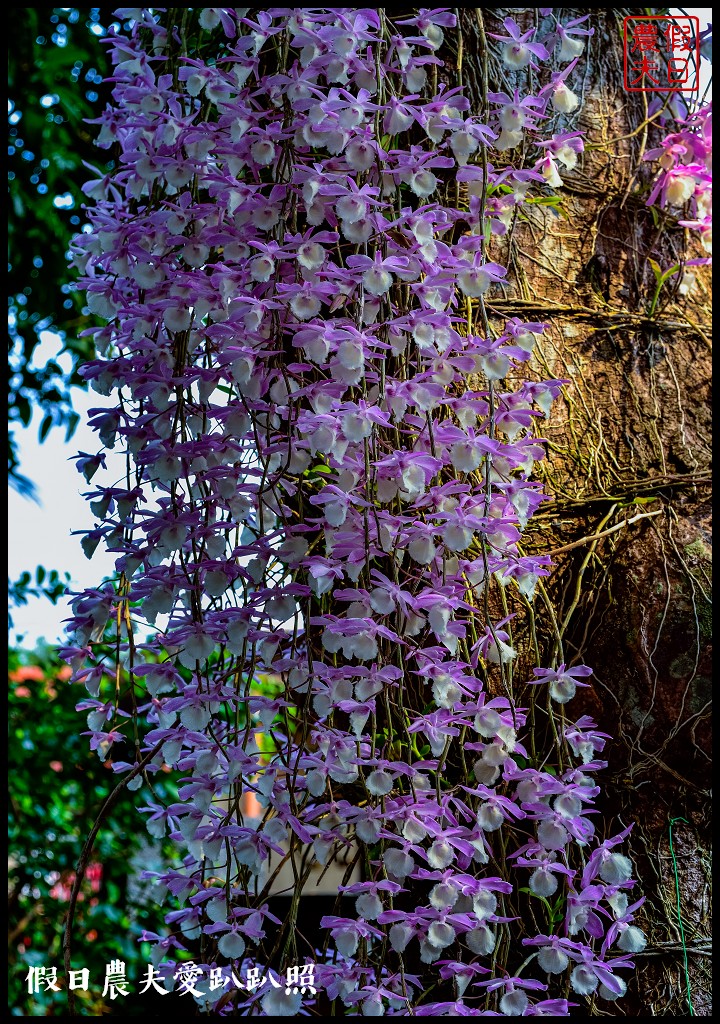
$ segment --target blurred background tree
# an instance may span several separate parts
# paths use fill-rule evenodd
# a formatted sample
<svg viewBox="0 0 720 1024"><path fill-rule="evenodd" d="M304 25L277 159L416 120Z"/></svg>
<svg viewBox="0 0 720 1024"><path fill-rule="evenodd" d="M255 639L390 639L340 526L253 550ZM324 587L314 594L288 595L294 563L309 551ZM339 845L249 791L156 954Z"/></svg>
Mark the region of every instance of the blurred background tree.
<svg viewBox="0 0 720 1024"><path fill-rule="evenodd" d="M8 470L10 484L29 499L36 496L35 484L19 459L18 431L28 427L38 410L40 441L58 427L70 438L79 419L73 409L73 389L85 386L76 369L93 355L92 343L80 334L88 325L81 296L75 292L66 256L71 236L83 227L82 183L92 176L85 164L110 171L112 154L95 149L93 126L85 123L103 110L110 90L101 81L110 72L101 40L112 20L111 8L10 8L6 14L9 45L8 90L9 308L8 312L9 392ZM75 704L87 695L84 688L68 684L68 672L48 646L34 651L9 651L9 758L13 769L10 799L8 910L10 1013L15 1016L62 1016L67 1009L61 937L75 868L98 809L114 783L113 772L89 748ZM112 1007L102 995L106 964L118 957L126 962L128 976L135 980L143 973L150 954L139 940L143 929L158 930L163 916L139 874L160 856L161 847L138 828L137 806L145 801L140 793L124 792L97 841L77 905L73 966L90 970L90 992L78 992L81 1015L153 1013L152 995L137 996L137 985ZM64 595L67 573L31 565L9 588L10 608L42 594L54 603ZM26 979L30 967L57 967L61 991L29 995Z"/></svg>
<svg viewBox="0 0 720 1024"><path fill-rule="evenodd" d="M34 496L34 484L20 468L16 432L18 426L29 426L35 406L42 412L39 428L41 441L53 427L62 427L71 436L78 419L72 408L72 388L84 385L77 372L78 365L92 356L91 342L79 335L88 324L82 313L83 302L73 286L66 256L70 238L83 224L81 184L90 176L84 161L109 171L108 154L94 148L93 127L85 122L103 110L110 89L101 83L108 70L107 58L100 41L111 20L111 8L9 8L6 25L10 42L8 75L9 281L8 347L9 351L9 410L8 463L10 483L27 496ZM51 344L43 345L44 331L59 335L65 358L60 361Z"/></svg>
<svg viewBox="0 0 720 1024"><path fill-rule="evenodd" d="M116 780L109 764L89 749L87 735L81 735L83 718L74 708L87 695L84 687L68 683L70 668L60 662L51 647L31 653L9 652L9 761L12 766L9 818L8 938L9 942L9 1009L13 1016L64 1015L67 1001L62 950L62 934L76 868L83 845L101 805ZM137 807L147 802L147 791L129 792L126 788L113 808L110 821L100 830L80 892L75 915L73 968L90 970L89 992L77 991L79 1014L97 1016L112 1012L125 1016L154 1012L153 994L138 995L137 984L149 961L149 948L139 940L143 930L160 931L164 912L153 900L151 883L140 881L141 870L160 868L169 853L140 827ZM131 985L128 996L111 1005L102 996L106 965L116 958L125 961ZM26 979L30 967L56 967L61 991L29 994ZM167 796L168 781L161 776L154 779L153 789Z"/></svg>

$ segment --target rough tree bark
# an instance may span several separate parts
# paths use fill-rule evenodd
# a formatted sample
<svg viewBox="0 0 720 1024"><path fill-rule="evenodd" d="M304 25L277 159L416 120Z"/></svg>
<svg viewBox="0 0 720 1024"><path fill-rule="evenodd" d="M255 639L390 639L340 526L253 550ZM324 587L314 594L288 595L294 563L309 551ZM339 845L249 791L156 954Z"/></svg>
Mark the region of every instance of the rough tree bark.
<svg viewBox="0 0 720 1024"><path fill-rule="evenodd" d="M586 52L582 102L572 127L584 131L586 151L576 170L566 174L560 212L537 204L528 222L516 223L500 245L498 261L511 268L503 298L487 304L499 321L513 315L550 324L531 364L538 376L570 380L543 433L549 442L544 483L553 500L530 522L528 550L553 553L556 567L547 588L549 603L536 598L534 627L547 651L561 639L566 656L594 666L596 683L584 707L616 741L608 747L612 777L607 810L637 824L630 839L647 900L644 908L649 942L627 999L615 1006L619 1015L684 1015L689 1011L669 828L671 821L694 1014L709 1015L709 823L710 573L709 436L710 340L708 277L701 272L690 296L665 292L652 317L648 312L656 283L648 259L666 267L698 254L686 230L654 216L645 203L654 168L642 156L672 129L647 120L647 99L623 89L622 18L646 9L592 11L593 36ZM460 35L448 40L458 72L479 103L482 63L480 8L460 9ZM516 649L529 651L531 622L527 617L514 638ZM509 91L500 66L489 63L490 88ZM486 30L495 31L505 11L484 12ZM570 19L588 10L562 11Z"/></svg>

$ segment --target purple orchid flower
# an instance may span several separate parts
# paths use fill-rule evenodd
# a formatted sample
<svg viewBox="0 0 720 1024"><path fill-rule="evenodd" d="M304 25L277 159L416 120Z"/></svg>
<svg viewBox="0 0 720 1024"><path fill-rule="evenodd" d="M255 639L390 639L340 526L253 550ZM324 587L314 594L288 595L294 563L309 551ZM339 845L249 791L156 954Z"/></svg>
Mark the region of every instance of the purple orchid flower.
<svg viewBox="0 0 720 1024"><path fill-rule="evenodd" d="M509 34L505 36L493 33L488 33L489 36L504 44L502 48L502 58L507 67L513 70L519 70L529 65L538 71L538 65L532 61L533 55L541 60L549 60L549 53L543 44L530 41L535 33L534 27L522 34L517 24L512 18L508 17L503 20L503 25Z"/></svg>

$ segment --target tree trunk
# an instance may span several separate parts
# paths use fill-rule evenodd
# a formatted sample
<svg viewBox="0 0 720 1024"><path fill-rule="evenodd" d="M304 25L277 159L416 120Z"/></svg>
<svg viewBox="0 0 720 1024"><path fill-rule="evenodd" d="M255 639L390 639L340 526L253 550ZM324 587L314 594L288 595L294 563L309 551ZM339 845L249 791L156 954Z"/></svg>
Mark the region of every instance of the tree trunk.
<svg viewBox="0 0 720 1024"><path fill-rule="evenodd" d="M550 206L534 205L529 220L514 225L493 257L510 268L504 299L487 303L500 322L511 316L551 324L536 349L536 377L569 379L543 433L549 443L544 472L547 493L554 498L531 521L526 539L530 551L554 553L555 568L547 589L558 631L537 598L536 627L548 652L561 638L566 660L577 658L594 667L595 687L578 701L617 742L609 745L608 809L625 823L636 822L630 843L641 875L649 942L622 1012L628 1015L687 1014L688 984L696 1015L709 1015L709 825L710 573L709 436L710 340L708 277L702 272L687 298L668 285L652 315L649 311L656 286L650 259L664 268L699 254L686 230L662 215L659 222L645 203L656 166L642 159L673 127L648 121L646 94L624 92L622 17L642 10L592 12L582 101L574 128L584 131L585 153L577 168L565 175L560 215ZM462 9L462 69L477 101L481 79L479 9ZM500 68L490 63L490 89L509 91ZM529 652L531 631L527 621L513 645ZM486 18L486 30L503 32L496 14ZM683 932L688 954L689 982L683 964ZM577 9L562 15L573 19L589 12Z"/></svg>

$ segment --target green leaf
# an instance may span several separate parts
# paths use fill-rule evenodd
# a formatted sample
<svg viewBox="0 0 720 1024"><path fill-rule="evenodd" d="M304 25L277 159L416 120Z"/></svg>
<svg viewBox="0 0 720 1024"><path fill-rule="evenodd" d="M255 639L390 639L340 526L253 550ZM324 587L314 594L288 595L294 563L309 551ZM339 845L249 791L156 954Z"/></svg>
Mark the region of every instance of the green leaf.
<svg viewBox="0 0 720 1024"><path fill-rule="evenodd" d="M65 439L66 443L70 440L76 428L80 418L77 413L72 412L68 417L67 422L67 426Z"/></svg>
<svg viewBox="0 0 720 1024"><path fill-rule="evenodd" d="M562 197L557 195L551 196L537 196L526 199L526 203L544 206L556 207L562 205Z"/></svg>
<svg viewBox="0 0 720 1024"><path fill-rule="evenodd" d="M565 904L566 898L564 893L562 893L555 902L552 912L551 920L555 923L562 921L565 915Z"/></svg>
<svg viewBox="0 0 720 1024"><path fill-rule="evenodd" d="M680 264L676 264L665 271L661 278L659 283L663 284L672 277L679 272L680 268Z"/></svg>
<svg viewBox="0 0 720 1024"><path fill-rule="evenodd" d="M546 907L551 921L553 920L553 909L546 897L537 894L532 892L532 890L526 887L524 887L519 889L519 891L528 894L541 901Z"/></svg>
<svg viewBox="0 0 720 1024"><path fill-rule="evenodd" d="M39 431L39 439L41 443L45 440L53 424L53 416L49 413L46 414L41 423Z"/></svg>
<svg viewBox="0 0 720 1024"><path fill-rule="evenodd" d="M648 257L648 262L652 270L656 280L659 284L663 276L663 273L661 268L657 262L651 258Z"/></svg>

